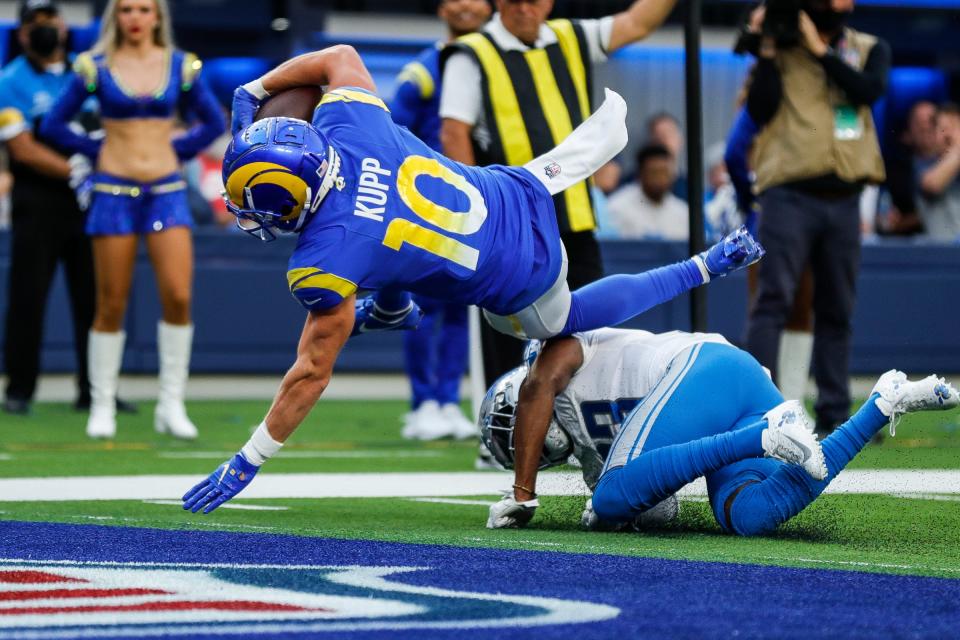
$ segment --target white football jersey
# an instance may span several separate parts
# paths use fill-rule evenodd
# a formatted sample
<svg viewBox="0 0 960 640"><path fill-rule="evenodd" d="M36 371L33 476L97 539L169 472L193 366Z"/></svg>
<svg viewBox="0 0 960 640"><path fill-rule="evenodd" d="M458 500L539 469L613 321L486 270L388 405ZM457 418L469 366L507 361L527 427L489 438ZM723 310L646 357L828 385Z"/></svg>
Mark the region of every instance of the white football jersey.
<svg viewBox="0 0 960 640"><path fill-rule="evenodd" d="M709 333L690 333L678 331L656 334L647 331L603 328L598 330L574 334L583 351L583 362L564 391L557 397L554 407L554 416L574 441L574 455L581 462L585 481L592 489L595 485L610 447L624 419L642 400L665 374L673 358L692 345L703 343L729 344L722 335Z"/></svg>

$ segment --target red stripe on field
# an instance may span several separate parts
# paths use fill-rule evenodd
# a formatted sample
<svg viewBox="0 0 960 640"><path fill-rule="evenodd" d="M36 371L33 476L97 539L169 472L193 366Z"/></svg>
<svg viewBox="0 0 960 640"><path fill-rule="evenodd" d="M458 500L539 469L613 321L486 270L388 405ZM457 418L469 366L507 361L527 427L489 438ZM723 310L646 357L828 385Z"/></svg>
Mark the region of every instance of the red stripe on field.
<svg viewBox="0 0 960 640"><path fill-rule="evenodd" d="M132 605L96 605L72 607L24 607L4 609L0 609L0 616L23 615L38 614L116 612L141 612L208 610L239 611L274 612L329 612L333 610L322 608L309 608L290 605L251 601L171 601L167 602L155 602Z"/></svg>
<svg viewBox="0 0 960 640"><path fill-rule="evenodd" d="M127 588L123 589L58 589L39 591L18 591L0 592L0 601L5 601L47 599L94 598L148 595L160 595L172 593L163 590L140 588Z"/></svg>
<svg viewBox="0 0 960 640"><path fill-rule="evenodd" d="M67 582L72 583L86 583L88 581L41 571L0 571L0 583L12 583L27 584Z"/></svg>

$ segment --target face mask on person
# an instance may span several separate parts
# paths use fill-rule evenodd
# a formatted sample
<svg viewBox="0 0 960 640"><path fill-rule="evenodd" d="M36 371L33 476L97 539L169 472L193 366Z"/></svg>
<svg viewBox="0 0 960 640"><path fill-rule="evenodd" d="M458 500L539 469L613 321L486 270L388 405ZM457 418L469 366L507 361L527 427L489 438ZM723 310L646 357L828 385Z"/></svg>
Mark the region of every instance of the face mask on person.
<svg viewBox="0 0 960 640"><path fill-rule="evenodd" d="M808 8L807 12L819 32L826 34L834 34L843 29L849 17L851 12L836 12L829 8L822 9Z"/></svg>
<svg viewBox="0 0 960 640"><path fill-rule="evenodd" d="M30 51L41 58L46 58L55 52L60 45L60 32L56 27L48 25L39 25L30 30L28 39Z"/></svg>

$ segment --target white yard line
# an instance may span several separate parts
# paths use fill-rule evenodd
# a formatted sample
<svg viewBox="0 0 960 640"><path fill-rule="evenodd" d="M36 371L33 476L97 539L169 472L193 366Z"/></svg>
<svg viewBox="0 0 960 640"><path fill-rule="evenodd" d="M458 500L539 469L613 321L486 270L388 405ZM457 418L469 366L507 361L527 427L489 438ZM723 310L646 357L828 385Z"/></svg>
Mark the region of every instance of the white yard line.
<svg viewBox="0 0 960 640"><path fill-rule="evenodd" d="M509 488L514 476L507 472L397 473L268 473L260 475L244 492L243 498L275 499L280 498L410 498L419 497L440 498L477 495L494 496ZM22 502L96 500L179 500L185 490L197 483L198 475L105 476L58 478L0 478L0 502ZM845 471L827 487L827 493L863 494L960 494L960 471L905 470L863 470ZM537 492L544 496L586 495L587 491L579 472L542 473L537 483ZM701 479L684 487L678 494L682 498L706 496L706 483Z"/></svg>
<svg viewBox="0 0 960 640"><path fill-rule="evenodd" d="M432 503L461 505L481 505L487 507L491 504L490 500L474 500L468 499L442 498L422 497L420 498L408 498L407 500L413 502Z"/></svg>
<svg viewBox="0 0 960 640"><path fill-rule="evenodd" d="M323 451L284 451L283 458L319 459L363 459L386 458L432 458L443 455L440 451L428 450L402 450L398 451L384 450L327 450ZM171 459L213 459L222 460L232 457L235 452L203 451L162 451L157 453L158 458Z"/></svg>
<svg viewBox="0 0 960 640"><path fill-rule="evenodd" d="M255 505L251 505L232 502L221 504L221 508L241 510L264 511L284 511L289 510L289 507L283 506ZM149 504L164 505L172 505L182 508L183 502L180 500L163 500L156 499L152 500L143 500L142 502Z"/></svg>
<svg viewBox="0 0 960 640"><path fill-rule="evenodd" d="M513 475L507 472L389 473L302 473L284 474L268 472L260 475L244 492L244 499L313 498L370 498L455 497L477 495L492 496L510 488ZM0 479L0 501L155 500L178 500L199 478L195 475L145 475L137 476L26 478ZM843 472L827 489L826 493L855 494L960 494L960 471L926 470L852 470ZM543 473L538 480L538 493L547 496L588 494L579 472ZM706 496L706 484L702 479L681 489L679 497Z"/></svg>
<svg viewBox="0 0 960 640"><path fill-rule="evenodd" d="M13 456L9 454L4 453L0 453L0 461L9 461L13 459Z"/></svg>

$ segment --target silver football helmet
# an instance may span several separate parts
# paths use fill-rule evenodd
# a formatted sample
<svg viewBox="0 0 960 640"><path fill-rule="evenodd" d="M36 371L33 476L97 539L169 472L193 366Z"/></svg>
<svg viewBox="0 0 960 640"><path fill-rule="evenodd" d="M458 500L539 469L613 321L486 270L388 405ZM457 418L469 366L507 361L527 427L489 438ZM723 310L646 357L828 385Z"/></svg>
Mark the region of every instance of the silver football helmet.
<svg viewBox="0 0 960 640"><path fill-rule="evenodd" d="M528 367L524 365L511 370L498 379L488 391L481 406L480 421L481 438L491 453L504 468L510 469L514 467L515 450L514 445L514 433L520 388L529 371ZM549 426L540 460L539 468L542 469L564 463L573 451L573 442L568 434L553 416Z"/></svg>

